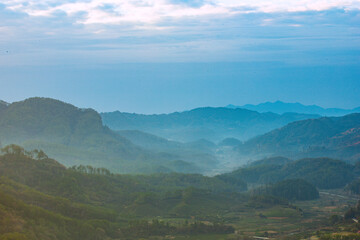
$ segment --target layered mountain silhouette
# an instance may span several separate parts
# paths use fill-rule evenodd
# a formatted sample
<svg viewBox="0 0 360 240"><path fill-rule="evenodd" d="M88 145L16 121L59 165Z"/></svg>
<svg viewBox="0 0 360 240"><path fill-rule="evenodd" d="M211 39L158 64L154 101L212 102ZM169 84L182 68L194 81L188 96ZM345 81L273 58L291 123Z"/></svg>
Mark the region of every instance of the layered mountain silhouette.
<svg viewBox="0 0 360 240"><path fill-rule="evenodd" d="M172 154L157 153L143 148L134 144L129 140L117 133L104 126L100 116L97 112L91 109L80 109L72 105L57 100L46 98L31 98L20 102L16 102L9 105L3 103L0 115L0 141L3 146L7 144L20 144L29 149L37 148L45 150L50 156L59 159L62 163L67 165L84 164L90 164L96 166L110 168L117 172L159 172L168 171L191 172L200 172L199 168L193 164L184 161L182 157Z"/></svg>
<svg viewBox="0 0 360 240"><path fill-rule="evenodd" d="M330 108L323 108L319 106L315 105L304 105L300 103L287 103L280 101L275 102L267 102L255 105L251 104L247 104L242 106L228 105L227 107L232 109L241 108L247 109L259 112L271 112L281 114L288 112L292 112L308 114L317 114L323 116L341 116L353 113L360 113L360 107L352 109Z"/></svg>
<svg viewBox="0 0 360 240"><path fill-rule="evenodd" d="M237 109L221 108L205 107L183 112L177 112L169 114L160 114L148 115L131 113L117 112L101 113L104 124L115 130L138 130L143 131L169 139L184 142L195 141L199 139L206 139L211 141L218 142L226 138L232 137L241 140L245 140L260 134L265 133L294 121L320 117L317 115L292 113L288 113L280 115L273 113L260 113L245 109Z"/></svg>
<svg viewBox="0 0 360 240"><path fill-rule="evenodd" d="M133 143L145 149L160 153L165 156L168 154L171 158L171 154L177 156L184 161L190 161L205 170L212 168L217 164L217 160L214 154L216 146L215 144L209 141L205 140L200 140L192 142L186 143L179 142L175 141L171 141L164 138L159 137L155 135L136 130L122 130L116 132L128 139Z"/></svg>
<svg viewBox="0 0 360 240"><path fill-rule="evenodd" d="M254 138L240 145L236 149L240 154L249 155L257 154L262 155L281 155L294 158L301 157L306 157L327 156L352 161L360 160L360 113L355 113L340 117L326 117L293 122L281 128L272 131L263 135Z"/></svg>
<svg viewBox="0 0 360 240"><path fill-rule="evenodd" d="M360 114L352 114L341 117L326 117L320 118L316 115L289 113L284 114L262 113L244 109L212 108L200 108L189 111L178 113L155 115L145 115L116 112L100 114L91 109L81 109L69 104L57 100L46 98L32 98L10 104L0 101L0 142L2 146L9 144L19 144L28 149L41 149L67 166L83 164L90 164L96 167L106 167L115 172L132 173L172 172L201 173L211 172L225 161L235 161L236 157L231 149L235 149L235 153L253 159L262 157L281 156L289 157L294 159L302 157L333 157L350 161L355 161L359 159L360 145ZM243 139L254 137L244 143ZM103 121L109 126L104 126ZM112 130L108 127L118 130Z"/></svg>

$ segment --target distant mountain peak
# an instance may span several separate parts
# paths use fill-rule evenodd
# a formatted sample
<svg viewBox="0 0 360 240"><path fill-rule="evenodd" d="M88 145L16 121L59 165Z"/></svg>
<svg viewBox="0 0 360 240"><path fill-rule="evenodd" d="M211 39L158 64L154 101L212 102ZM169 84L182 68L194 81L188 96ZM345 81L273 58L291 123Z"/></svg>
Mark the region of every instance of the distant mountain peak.
<svg viewBox="0 0 360 240"><path fill-rule="evenodd" d="M360 112L360 107L352 109L330 108L325 108L315 105L304 105L298 102L292 103L288 103L278 100L277 101L271 102L269 101L255 105L253 104L247 104L242 106L238 106L230 104L225 107L234 109L241 108L259 112L261 113L266 112L271 112L279 114L283 114L289 112L308 114L316 114L324 116L341 116L349 114L354 113Z"/></svg>
<svg viewBox="0 0 360 240"><path fill-rule="evenodd" d="M273 129L283 126L288 123L299 120L319 117L319 115L307 114L288 113L282 115L270 112L264 113L242 108L233 109L224 107L204 107L182 112L175 112L167 114L154 114L150 115L115 112L105 113L101 114L104 124L114 130L138 130L146 132L168 139L184 142L191 142L203 138L214 142L218 142L229 137L234 137L240 140L245 140Z"/></svg>

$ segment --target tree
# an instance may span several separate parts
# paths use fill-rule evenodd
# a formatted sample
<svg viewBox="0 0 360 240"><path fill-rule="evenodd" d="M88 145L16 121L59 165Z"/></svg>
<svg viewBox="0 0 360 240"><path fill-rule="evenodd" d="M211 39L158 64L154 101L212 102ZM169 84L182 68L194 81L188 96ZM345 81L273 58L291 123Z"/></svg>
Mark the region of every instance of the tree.
<svg viewBox="0 0 360 240"><path fill-rule="evenodd" d="M7 155L7 154L12 155L25 155L26 152L25 149L17 145L13 144L9 145L8 145L1 149L1 152Z"/></svg>

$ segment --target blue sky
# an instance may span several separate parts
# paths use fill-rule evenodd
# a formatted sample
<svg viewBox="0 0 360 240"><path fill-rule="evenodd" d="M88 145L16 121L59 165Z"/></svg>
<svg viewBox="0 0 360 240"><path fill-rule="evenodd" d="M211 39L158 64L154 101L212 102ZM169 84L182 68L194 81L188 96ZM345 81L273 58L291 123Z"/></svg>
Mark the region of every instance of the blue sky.
<svg viewBox="0 0 360 240"><path fill-rule="evenodd" d="M231 103L238 105L278 100L308 104L318 104L325 107L335 107L352 108L360 105L360 0L301 0L297 1L273 0L244 1L226 0L66 0L39 0L35 1L15 0L0 0L0 99L11 102L34 96L45 96L60 99L82 107L92 107L99 111L118 110L132 112L153 113L179 111L201 106L223 106Z"/></svg>

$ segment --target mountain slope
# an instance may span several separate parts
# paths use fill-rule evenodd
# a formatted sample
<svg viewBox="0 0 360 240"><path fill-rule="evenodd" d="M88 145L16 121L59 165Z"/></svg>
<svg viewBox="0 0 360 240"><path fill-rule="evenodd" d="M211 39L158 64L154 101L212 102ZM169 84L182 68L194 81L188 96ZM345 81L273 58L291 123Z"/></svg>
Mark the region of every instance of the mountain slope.
<svg viewBox="0 0 360 240"><path fill-rule="evenodd" d="M58 159L63 163L67 165L82 164L91 164L95 166L111 168L115 171L124 172L138 172L175 171L180 169L175 169L180 159L175 156L167 156L159 155L135 145L131 141L103 126L100 115L92 109L79 109L74 106L57 100L45 98L32 98L19 102L13 103L6 107L0 114L0 141L3 145L13 143L20 144L28 148L40 148L48 152L50 156ZM181 171L199 171L195 165L182 161Z"/></svg>
<svg viewBox="0 0 360 240"><path fill-rule="evenodd" d="M169 114L149 115L125 113L119 112L101 113L104 124L115 130L138 130L143 131L173 140L186 142L193 141L200 139L207 139L216 142L229 137L234 137L242 140L247 139L285 125L286 124L293 121L319 117L316 115L311 115L292 113L288 113L281 115L270 113L260 113L244 109L215 108L209 107L205 107L183 112L177 112Z"/></svg>
<svg viewBox="0 0 360 240"><path fill-rule="evenodd" d="M0 117L1 138L6 136L6 140L10 142L30 138L42 140L52 138L53 141L67 145L84 146L91 148L97 145L96 139L105 136L110 140L118 140L118 144L123 144L125 148L129 148L130 142L124 138L113 133L108 129L103 126L100 116L93 109L79 109L69 104L56 100L44 98L31 98L24 101L13 103L7 107Z"/></svg>
<svg viewBox="0 0 360 240"><path fill-rule="evenodd" d="M67 168L55 161L35 152L26 152L18 146L10 146L2 150L6 153L0 157L0 239L95 239L147 239L152 235L164 235L175 234L168 225L166 232L159 232L160 226L143 225L139 220L148 221L159 216L189 218L194 214L215 216L221 212L228 212L229 206L241 204L245 198L238 194L238 190L245 190L241 186L228 184L217 178L204 177L198 174L166 174L142 176L138 175L115 175L106 170L80 166L73 168Z"/></svg>
<svg viewBox="0 0 360 240"><path fill-rule="evenodd" d="M165 151L171 149L177 149L183 147L184 144L180 142L173 141L151 134L137 130L121 130L116 132L128 139L133 143L144 148L149 149L160 151Z"/></svg>
<svg viewBox="0 0 360 240"><path fill-rule="evenodd" d="M128 139L133 143L145 149L152 150L150 151L166 154L171 154L172 158L176 156L180 160L187 162L195 163L198 166L205 171L209 171L217 167L218 161L214 155L216 147L213 143L204 140L200 140L195 142L183 143L169 140L147 133L136 130L122 130L116 132Z"/></svg>
<svg viewBox="0 0 360 240"><path fill-rule="evenodd" d="M294 122L265 134L254 138L237 147L238 152L242 154L254 154L259 153L265 155L280 155L294 157L319 156L330 156L353 161L360 159L360 114L355 113L341 117L325 117L317 119L313 119Z"/></svg>
<svg viewBox="0 0 360 240"><path fill-rule="evenodd" d="M256 105L251 104L247 104L242 106L228 105L227 108L242 108L260 112L272 112L276 113L281 114L288 112L293 112L307 114L316 114L324 116L342 116L347 114L356 113L360 113L360 108L349 109L333 108L323 108L316 105L305 105L298 103L287 103L280 101L274 102L267 102Z"/></svg>
<svg viewBox="0 0 360 240"><path fill-rule="evenodd" d="M276 157L271 157L258 160L250 163L249 166L269 165L275 165L282 166L292 161L291 160L291 159L284 157L278 156Z"/></svg>

